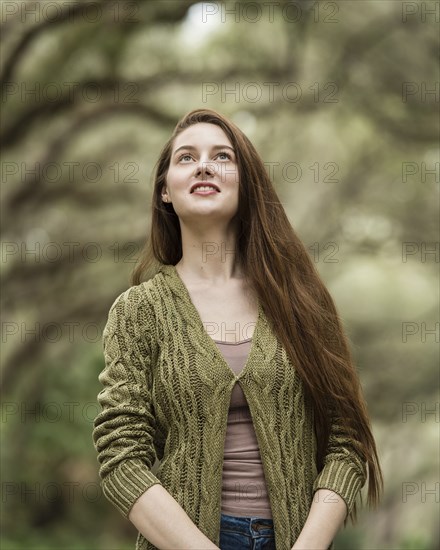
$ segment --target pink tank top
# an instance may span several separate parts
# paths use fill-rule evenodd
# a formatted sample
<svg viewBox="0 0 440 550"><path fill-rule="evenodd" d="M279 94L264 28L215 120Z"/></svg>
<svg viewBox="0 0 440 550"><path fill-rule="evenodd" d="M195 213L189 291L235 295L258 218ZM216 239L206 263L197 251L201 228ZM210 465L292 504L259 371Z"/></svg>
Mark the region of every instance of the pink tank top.
<svg viewBox="0 0 440 550"><path fill-rule="evenodd" d="M248 405L238 381L234 386L232 393L228 417L224 453L221 512L228 515L244 517L256 517L273 519L270 505L258 443ZM245 365L251 346L251 338L235 343L213 340L234 373L238 375Z"/></svg>

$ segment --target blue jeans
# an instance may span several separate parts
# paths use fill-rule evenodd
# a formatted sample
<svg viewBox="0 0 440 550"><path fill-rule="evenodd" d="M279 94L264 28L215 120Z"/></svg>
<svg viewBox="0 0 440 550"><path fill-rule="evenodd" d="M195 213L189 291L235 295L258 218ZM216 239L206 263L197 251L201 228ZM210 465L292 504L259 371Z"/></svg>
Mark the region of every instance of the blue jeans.
<svg viewBox="0 0 440 550"><path fill-rule="evenodd" d="M273 524L273 520L264 518L254 517L239 517L226 515L221 512L220 544L220 550L276 550Z"/></svg>

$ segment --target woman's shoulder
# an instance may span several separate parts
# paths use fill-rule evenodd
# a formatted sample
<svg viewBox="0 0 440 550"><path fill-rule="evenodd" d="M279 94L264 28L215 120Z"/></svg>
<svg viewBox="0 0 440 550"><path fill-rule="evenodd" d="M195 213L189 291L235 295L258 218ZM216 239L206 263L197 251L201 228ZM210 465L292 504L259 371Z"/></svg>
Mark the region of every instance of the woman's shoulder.
<svg viewBox="0 0 440 550"><path fill-rule="evenodd" d="M159 267L155 274L147 280L135 285L129 287L116 295L113 302L110 307L110 313L116 309L123 310L127 313L132 312L140 308L153 310L157 300L159 287L162 283L162 273L168 267L165 265Z"/></svg>

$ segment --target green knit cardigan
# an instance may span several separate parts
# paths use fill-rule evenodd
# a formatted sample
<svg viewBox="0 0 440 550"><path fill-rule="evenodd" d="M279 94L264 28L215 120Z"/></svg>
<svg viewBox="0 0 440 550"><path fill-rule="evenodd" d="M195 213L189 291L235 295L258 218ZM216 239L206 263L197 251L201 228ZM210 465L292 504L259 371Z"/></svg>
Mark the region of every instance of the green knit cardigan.
<svg viewBox="0 0 440 550"><path fill-rule="evenodd" d="M290 550L304 526L317 488L327 488L339 494L345 501L348 514L366 480L366 466L357 452L353 440L333 421L323 469L318 473L316 463L316 438L313 426L313 410L305 396L302 382L283 347L274 334L260 304L249 355L242 371L236 376L208 333L175 266L162 264L154 277L121 293L111 306L103 335L105 366L98 378L104 388L97 394L101 410L94 420L93 441L100 465L99 472L103 493L126 519L136 500L152 485L161 484L183 508L198 528L218 546L220 526L223 452L231 393L235 383L239 382L248 403L259 446L272 512L277 550ZM155 550L155 546L138 533L135 550ZM157 459L159 466L154 473L150 470Z"/></svg>

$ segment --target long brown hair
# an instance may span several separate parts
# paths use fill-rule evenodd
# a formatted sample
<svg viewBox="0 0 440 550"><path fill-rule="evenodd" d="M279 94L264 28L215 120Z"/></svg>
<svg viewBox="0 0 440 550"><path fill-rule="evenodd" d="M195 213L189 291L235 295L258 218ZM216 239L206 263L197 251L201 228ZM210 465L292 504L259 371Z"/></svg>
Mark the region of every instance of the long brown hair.
<svg viewBox="0 0 440 550"><path fill-rule="evenodd" d="M215 111L199 109L190 112L178 122L170 138L163 148L156 166L152 203L151 229L140 257L131 277L131 285L137 285L151 277L160 264L177 264L183 255L179 220L171 203L164 203L161 194L166 178L175 137L190 126L199 123L210 123L219 126L229 138L236 153L239 178L239 200L237 218L236 258L244 275L257 295L268 319L304 383L306 394L313 405L317 446L317 460L318 472L323 468L331 421L335 419L354 436L359 453L367 464L368 478L368 503L370 508L378 505L383 487L383 478L366 404L351 356L347 339L334 303L305 247L293 229L260 157L250 141L236 125ZM355 503L350 514L351 521L355 524L357 513ZM332 414L329 419L330 401Z"/></svg>

